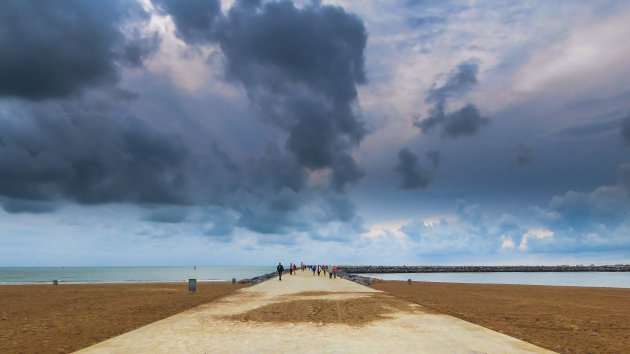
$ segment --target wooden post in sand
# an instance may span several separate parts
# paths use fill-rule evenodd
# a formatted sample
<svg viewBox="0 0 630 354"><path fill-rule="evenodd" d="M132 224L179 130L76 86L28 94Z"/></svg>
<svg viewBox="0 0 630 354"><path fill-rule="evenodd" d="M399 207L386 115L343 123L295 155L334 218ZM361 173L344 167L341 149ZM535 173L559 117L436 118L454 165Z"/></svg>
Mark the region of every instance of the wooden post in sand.
<svg viewBox="0 0 630 354"><path fill-rule="evenodd" d="M188 288L189 292L196 293L197 283L196 285L197 281L196 279L189 279L188 284Z"/></svg>

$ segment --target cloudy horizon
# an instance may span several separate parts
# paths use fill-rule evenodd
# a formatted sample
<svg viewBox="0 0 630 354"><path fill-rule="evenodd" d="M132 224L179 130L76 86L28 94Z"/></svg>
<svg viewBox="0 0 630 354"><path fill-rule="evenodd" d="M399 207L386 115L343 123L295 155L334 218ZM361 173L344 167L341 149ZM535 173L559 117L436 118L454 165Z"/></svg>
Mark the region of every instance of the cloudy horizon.
<svg viewBox="0 0 630 354"><path fill-rule="evenodd" d="M457 0L335 1L118 0L106 1L1 1L0 7L0 266L266 265L280 260L348 264L630 264L630 69L629 56L630 4L619 1L497 3Z"/></svg>

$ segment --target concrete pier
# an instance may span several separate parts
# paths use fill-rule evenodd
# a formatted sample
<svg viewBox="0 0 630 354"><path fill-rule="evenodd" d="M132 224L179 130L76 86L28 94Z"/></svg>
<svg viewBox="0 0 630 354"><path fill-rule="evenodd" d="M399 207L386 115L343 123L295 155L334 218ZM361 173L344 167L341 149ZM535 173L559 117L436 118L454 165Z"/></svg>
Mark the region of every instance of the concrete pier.
<svg viewBox="0 0 630 354"><path fill-rule="evenodd" d="M241 290L231 295L113 338L80 351L80 353L243 353L251 352L278 353L365 353L369 352L396 353L422 352L429 353L546 353L550 351L468 322L447 315L432 313L420 306L347 280L314 275L310 272L298 271L296 275L285 275L280 282L276 277Z"/></svg>

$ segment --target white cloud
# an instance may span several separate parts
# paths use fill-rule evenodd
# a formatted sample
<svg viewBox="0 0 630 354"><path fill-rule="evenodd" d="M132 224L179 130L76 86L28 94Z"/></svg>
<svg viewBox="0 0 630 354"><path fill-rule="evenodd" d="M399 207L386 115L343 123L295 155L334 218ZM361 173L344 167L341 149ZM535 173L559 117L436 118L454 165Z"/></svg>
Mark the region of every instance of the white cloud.
<svg viewBox="0 0 630 354"><path fill-rule="evenodd" d="M514 249L515 247L515 243L511 237L507 235L502 235L501 238L502 242L501 245L501 249Z"/></svg>
<svg viewBox="0 0 630 354"><path fill-rule="evenodd" d="M526 233L522 236L521 241L519 245L519 249L524 251L528 249L528 243L529 239L534 239L543 240L548 238L552 238L554 236L554 232L550 230L542 228L537 229L531 229Z"/></svg>
<svg viewBox="0 0 630 354"><path fill-rule="evenodd" d="M606 80L628 70L627 61L630 54L630 43L627 39L627 35L630 31L630 12L626 12L609 19L601 20L593 24L576 29L565 38L547 47L541 48L515 76L514 88L518 91L529 92L560 82L571 86L575 90L580 90L580 86L586 88L598 82Z"/></svg>

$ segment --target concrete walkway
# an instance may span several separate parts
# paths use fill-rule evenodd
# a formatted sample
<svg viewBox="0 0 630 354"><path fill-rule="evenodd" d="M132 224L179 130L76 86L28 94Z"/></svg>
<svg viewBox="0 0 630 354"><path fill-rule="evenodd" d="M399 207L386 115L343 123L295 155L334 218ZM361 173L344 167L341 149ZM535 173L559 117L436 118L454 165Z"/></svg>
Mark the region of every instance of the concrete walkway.
<svg viewBox="0 0 630 354"><path fill-rule="evenodd" d="M361 307L367 304L389 303L387 294L345 280L314 276L307 271L293 276L285 275L280 283L276 278L249 288L241 289L229 296L184 312L100 343L80 351L79 353L282 353L523 353L552 353L547 350L508 336L447 315L428 313L419 306L390 296L393 308L365 306L366 315L386 310L384 317L362 319L360 324L350 322L356 320L357 314L342 313L344 308L338 304L344 301L352 301L350 306ZM322 316L322 322L317 322L320 309L306 315L315 321L307 322L295 313L301 304L317 304L317 300L339 312L334 324Z"/></svg>

